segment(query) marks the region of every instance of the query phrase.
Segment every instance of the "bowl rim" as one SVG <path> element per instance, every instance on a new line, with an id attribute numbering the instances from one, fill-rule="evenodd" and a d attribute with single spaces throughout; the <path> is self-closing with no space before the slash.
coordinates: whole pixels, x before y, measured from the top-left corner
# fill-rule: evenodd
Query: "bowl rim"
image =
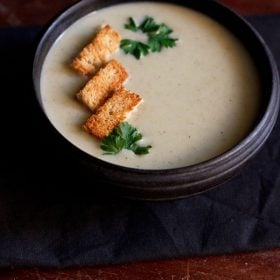
<path id="1" fill-rule="evenodd" d="M 184 174 L 182 173 L 194 174 L 207 171 L 218 165 L 227 163 L 240 154 L 244 150 L 248 148 L 256 137 L 267 125 L 272 120 L 274 120 L 274 127 L 278 113 L 279 104 L 280 100 L 278 92 L 279 78 L 277 67 L 272 54 L 264 40 L 252 25 L 243 17 L 228 7 L 214 0 L 207 1 L 207 5 L 212 5 L 217 8 L 222 9 L 227 13 L 236 18 L 255 38 L 259 43 L 262 48 L 267 60 L 269 66 L 271 70 L 271 85 L 269 101 L 266 106 L 265 112 L 261 116 L 256 122 L 250 132 L 239 142 L 228 150 L 221 154 L 207 160 L 194 164 L 186 166 L 164 169 L 149 169 L 135 168 L 114 164 L 98 158 L 91 155 L 77 147 L 74 143 L 70 142 L 54 125 L 47 116 L 41 100 L 40 85 L 40 81 L 42 65 L 38 75 L 38 61 L 45 43 L 53 32 L 58 28 L 61 21 L 66 20 L 67 28 L 79 19 L 91 13 L 110 6 L 139 2 L 155 2 L 176 5 L 193 8 L 192 6 L 193 2 L 202 3 L 206 4 L 204 0 L 187 0 L 183 1 L 177 0 L 173 1 L 163 0 L 122 0 L 118 1 L 112 0 L 82 0 L 72 5 L 57 16 L 49 26 L 39 42 L 35 55 L 33 63 L 33 83 L 35 90 L 37 100 L 45 116 L 59 135 L 78 152 L 90 160 L 95 162 L 103 168 L 109 168 L 113 170 L 118 170 L 130 173 L 140 174 L 161 175 Z M 89 4 L 95 4 L 99 6 L 87 12 L 73 20 L 69 20 L 69 16 L 74 14 L 78 11 L 80 11 Z M 62 29 L 56 37 L 51 45 L 56 42 L 66 29 Z M 218 20 L 202 10 L 197 10 L 211 17 L 216 21 Z M 269 135 L 262 141 L 265 142 Z M 276 88 L 278 90 L 272 90 Z M 268 134 L 270 134 L 271 128 Z"/>

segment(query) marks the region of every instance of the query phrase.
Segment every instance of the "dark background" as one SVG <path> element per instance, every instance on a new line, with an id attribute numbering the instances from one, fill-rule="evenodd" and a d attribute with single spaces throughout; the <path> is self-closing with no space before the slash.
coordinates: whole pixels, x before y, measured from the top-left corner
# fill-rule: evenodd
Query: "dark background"
<path id="1" fill-rule="evenodd" d="M 102 194 L 92 192 L 92 183 L 87 179 L 80 183 L 81 174 L 77 165 L 68 163 L 68 154 L 53 135 L 52 130 L 39 110 L 34 97 L 31 80 L 32 58 L 36 40 L 42 28 L 6 29 L 0 31 L 2 67 L 3 94 L 1 115 L 3 132 L 1 153 L 0 230 L 0 257 L 2 265 L 18 264 L 25 265 L 56 265 L 93 264 L 129 261 L 128 256 L 134 256 L 131 260 L 182 256 L 242 251 L 243 250 L 271 248 L 279 245 L 278 172 L 279 157 L 278 148 L 279 123 L 264 148 L 242 173 L 228 184 L 208 193 L 186 200 L 154 204 L 150 203 L 137 203 L 112 197 L 104 199 Z M 45 1 L 1 1 L 2 25 L 9 26 L 42 25 L 55 14 L 55 10 L 61 6 L 50 5 Z M 264 264 L 257 260 L 265 261 L 271 266 L 270 259 L 277 259 L 278 251 L 264 251 L 251 263 L 252 258 L 248 257 L 249 262 L 240 263 L 247 255 L 218 258 L 209 257 L 203 259 L 214 267 L 223 261 L 229 266 L 246 269 L 254 267 L 258 279 L 278 279 L 267 277 L 277 276 L 277 268 L 268 270 L 261 277 L 258 268 Z M 251 18 L 250 20 L 264 36 L 279 61 L 279 16 Z M 208 279 L 227 279 L 225 278 L 210 278 L 209 268 L 202 264 L 202 259 L 145 264 L 151 269 L 154 265 L 167 273 L 166 264 L 177 273 L 180 266 L 182 273 L 190 273 L 181 266 L 192 264 L 194 279 L 204 279 L 199 269 L 195 270 L 196 264 L 208 274 Z M 231 1 L 235 8 L 240 9 L 245 13 L 252 12 L 265 13 L 278 12 L 279 3 L 271 1 L 265 5 L 259 1 Z M 112 243 L 112 232 L 118 234 L 126 232 L 119 249 Z M 101 241 L 106 238 L 105 246 L 112 245 L 105 250 L 104 244 L 97 244 L 90 242 L 93 231 Z M 156 229 L 146 228 L 148 223 L 162 225 Z M 193 229 L 199 229 L 199 236 L 193 236 Z M 98 271 L 87 269 L 83 272 L 91 271 L 93 278 Z M 234 277 L 238 271 L 232 272 L 227 277 Z M 217 220 L 222 221 L 217 227 L 213 227 Z M 26 269 L 14 273 L 27 273 Z M 174 232 L 175 228 L 180 228 L 180 232 Z M 113 236 L 114 240 L 120 241 L 117 236 Z M 229 242 L 235 245 L 228 248 Z M 139 276 L 142 271 L 138 266 Z M 53 270 L 47 273 L 58 273 Z M 6 278 L 10 272 L 5 272 Z M 174 220 L 174 213 L 178 214 Z M 186 220 L 192 221 L 186 224 Z M 94 252 L 90 254 L 92 247 Z M 110 269 L 116 272 L 116 268 Z"/>

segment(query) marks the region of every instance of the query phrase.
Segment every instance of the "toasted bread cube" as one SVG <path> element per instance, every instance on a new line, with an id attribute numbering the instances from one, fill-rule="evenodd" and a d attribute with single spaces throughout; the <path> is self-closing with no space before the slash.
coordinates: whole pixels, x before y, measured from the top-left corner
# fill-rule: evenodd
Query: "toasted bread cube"
<path id="1" fill-rule="evenodd" d="M 121 38 L 120 34 L 116 31 L 109 25 L 106 25 L 100 29 L 100 30 L 93 39 L 79 54 L 72 62 L 72 67 L 80 73 L 84 75 L 91 75 L 95 73 L 99 68 L 107 62 L 111 54 L 112 54 L 118 50 Z"/>
<path id="2" fill-rule="evenodd" d="M 96 113 L 89 118 L 84 125 L 85 130 L 97 137 L 101 139 L 109 135 L 112 131 L 115 128 L 123 121 L 126 119 L 128 113 L 130 113 L 142 100 L 140 96 L 135 93 L 124 88 L 117 91 L 98 109 Z"/>
<path id="3" fill-rule="evenodd" d="M 128 77 L 128 74 L 123 66 L 119 62 L 115 60 L 111 60 L 104 68 L 100 69 L 96 75 L 90 80 L 87 83 L 81 91 L 77 95 L 78 99 L 82 101 L 93 112 L 106 101 L 107 98 L 111 96 L 112 93 L 122 87 L 123 84 Z"/>

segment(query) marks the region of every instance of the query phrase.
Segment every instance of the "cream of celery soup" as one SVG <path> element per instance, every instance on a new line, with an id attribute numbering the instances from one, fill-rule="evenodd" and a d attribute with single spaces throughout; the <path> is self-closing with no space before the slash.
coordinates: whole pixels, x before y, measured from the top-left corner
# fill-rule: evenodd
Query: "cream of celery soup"
<path id="1" fill-rule="evenodd" d="M 115 164 L 134 168 L 153 169 L 163 169 L 181 167 L 198 163 L 212 158 L 228 150 L 238 143 L 250 130 L 257 116 L 260 99 L 260 86 L 257 72 L 249 55 L 240 42 L 225 28 L 210 18 L 193 10 L 170 4 L 141 2 L 137 3 L 122 4 L 100 10 L 83 17 L 64 32 L 51 49 L 44 64 L 41 79 L 41 92 L 44 110 L 52 123 L 63 136 L 86 153 Z M 145 40 L 143 35 L 124 29 L 124 24 L 130 16 L 139 22 L 146 16 L 151 16 L 159 23 L 163 22 L 173 29 L 172 37 L 179 39 L 175 48 L 164 49 L 159 53 L 152 53 L 138 60 L 130 55 L 125 55 L 122 50 L 112 56 L 124 65 L 130 76 L 125 86 L 141 95 L 144 101 L 130 116 L 127 121 L 138 129 L 143 135 L 142 143 L 153 145 L 148 155 L 137 156 L 133 152 L 125 150 L 114 156 L 103 155 L 99 141 L 83 130 L 82 125 L 91 114 L 85 107 L 76 100 L 75 95 L 87 80 L 72 70 L 69 65 L 72 59 L 93 36 L 98 27 L 104 24 L 109 24 L 125 38 Z"/>

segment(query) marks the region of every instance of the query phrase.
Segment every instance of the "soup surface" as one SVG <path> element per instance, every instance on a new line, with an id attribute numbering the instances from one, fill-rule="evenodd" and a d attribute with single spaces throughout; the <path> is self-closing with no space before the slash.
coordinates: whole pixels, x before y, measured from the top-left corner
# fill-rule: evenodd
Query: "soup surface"
<path id="1" fill-rule="evenodd" d="M 225 28 L 207 16 L 190 9 L 170 4 L 141 2 L 112 6 L 92 13 L 80 19 L 67 29 L 59 38 L 49 52 L 44 63 L 41 78 L 41 93 L 44 110 L 52 123 L 63 136 L 86 153 L 115 164 L 129 167 L 147 169 L 163 169 L 181 167 L 198 163 L 215 157 L 236 145 L 252 128 L 258 112 L 260 97 L 260 87 L 258 74 L 248 53 L 239 41 Z M 124 24 L 130 16 L 139 22 L 146 16 L 151 16 L 159 23 L 163 22 L 173 29 L 172 37 L 179 39 L 175 48 L 164 49 L 159 53 L 153 53 L 137 61 L 133 56 L 124 54 L 122 50 L 112 56 L 124 65 L 130 76 L 125 86 L 141 95 L 144 101 L 130 116 L 127 121 L 138 129 L 143 135 L 142 143 L 153 145 L 148 155 L 138 156 L 126 150 L 114 156 L 103 155 L 99 141 L 83 130 L 82 125 L 91 113 L 75 99 L 75 95 L 86 82 L 86 78 L 74 72 L 69 66 L 71 61 L 89 41 L 102 24 L 109 24 L 121 34 L 123 38 L 146 40 L 141 34 L 124 29 Z"/>

